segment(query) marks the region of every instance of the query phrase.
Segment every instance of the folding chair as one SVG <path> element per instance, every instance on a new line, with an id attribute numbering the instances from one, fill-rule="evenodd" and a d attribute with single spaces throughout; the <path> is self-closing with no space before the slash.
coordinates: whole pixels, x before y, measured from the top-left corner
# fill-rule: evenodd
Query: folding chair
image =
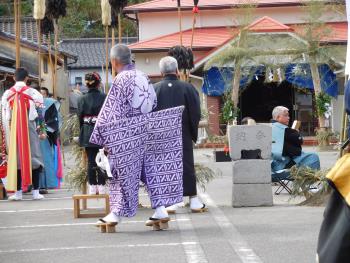
<path id="1" fill-rule="evenodd" d="M 274 183 L 278 183 L 279 185 L 279 186 L 275 192 L 274 194 L 278 195 L 284 190 L 288 192 L 288 194 L 292 194 L 292 190 L 289 186 L 289 185 L 294 179 L 291 177 L 289 169 L 284 169 L 282 170 L 274 171 L 273 170 L 271 175 L 273 184 Z"/>

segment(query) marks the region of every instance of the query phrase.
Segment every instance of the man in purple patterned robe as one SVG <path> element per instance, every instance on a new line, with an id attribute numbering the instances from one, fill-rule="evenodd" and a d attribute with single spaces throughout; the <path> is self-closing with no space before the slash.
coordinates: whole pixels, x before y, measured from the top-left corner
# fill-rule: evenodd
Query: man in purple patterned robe
<path id="1" fill-rule="evenodd" d="M 151 200 L 152 208 L 156 210 L 154 214 L 145 224 L 150 226 L 159 221 L 166 222 L 170 220 L 165 208 L 182 201 L 182 172 L 183 168 L 182 157 L 182 117 L 183 107 L 179 107 L 157 112 L 151 113 L 157 104 L 155 91 L 147 76 L 135 68 L 131 61 L 131 52 L 127 46 L 119 44 L 111 48 L 111 62 L 113 67 L 118 74 L 114 80 L 98 118 L 89 142 L 105 147 L 108 152 L 108 157 L 113 177 L 110 182 L 110 197 L 111 213 L 99 220 L 98 224 L 111 224 L 115 225 L 124 217 L 133 217 L 136 213 L 138 202 L 138 194 L 140 179 L 145 185 Z"/>

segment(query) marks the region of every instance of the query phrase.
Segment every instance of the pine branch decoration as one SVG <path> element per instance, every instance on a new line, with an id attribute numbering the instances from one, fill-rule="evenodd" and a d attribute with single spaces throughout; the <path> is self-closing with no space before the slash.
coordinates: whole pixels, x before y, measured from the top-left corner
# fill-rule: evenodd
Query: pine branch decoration
<path id="1" fill-rule="evenodd" d="M 50 17 L 53 19 L 58 19 L 61 17 L 67 16 L 66 15 L 66 11 L 67 5 L 66 0 L 47 0 L 46 5 L 46 16 Z"/>

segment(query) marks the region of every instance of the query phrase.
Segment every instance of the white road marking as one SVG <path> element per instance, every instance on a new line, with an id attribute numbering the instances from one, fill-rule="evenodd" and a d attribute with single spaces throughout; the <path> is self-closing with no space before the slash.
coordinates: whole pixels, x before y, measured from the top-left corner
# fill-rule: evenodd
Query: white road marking
<path id="1" fill-rule="evenodd" d="M 181 236 L 182 241 L 189 241 L 187 242 L 182 242 L 183 246 L 186 256 L 187 262 L 190 263 L 208 263 L 204 252 L 200 244 L 191 221 L 187 214 L 176 214 L 176 216 L 177 224 L 180 230 Z"/>
<path id="2" fill-rule="evenodd" d="M 221 210 L 210 197 L 208 194 L 203 193 L 199 195 L 203 201 L 209 208 L 210 213 L 212 217 L 213 217 L 220 228 L 224 236 L 228 241 L 233 249 L 240 258 L 243 263 L 262 263 L 262 261 L 255 253 L 252 248 L 250 248 L 248 244 L 238 231 Z"/>
<path id="3" fill-rule="evenodd" d="M 36 212 L 53 211 L 60 211 L 69 210 L 73 210 L 73 208 L 53 208 L 51 209 L 34 209 L 18 210 L 5 210 L 1 211 L 0 209 L 0 213 L 17 213 L 32 212 Z M 99 207 L 88 207 L 92 209 L 96 209 Z M 101 207 L 100 207 L 101 209 L 103 208 Z"/>
<path id="4" fill-rule="evenodd" d="M 140 248 L 147 247 L 145 248 L 154 247 L 168 247 L 186 245 L 196 245 L 192 242 L 185 242 L 181 243 L 169 243 L 141 244 L 137 244 L 115 245 L 93 246 L 88 246 L 66 247 L 62 247 L 46 248 L 32 249 L 4 250 L 0 250 L 0 254 L 7 254 L 20 253 L 41 252 L 61 251 L 78 250 L 85 250 L 98 249 L 119 248 Z"/>
<path id="5" fill-rule="evenodd" d="M 87 222 L 85 223 L 77 223 L 57 224 L 45 224 L 31 225 L 11 226 L 0 226 L 0 230 L 16 229 L 31 228 L 42 228 L 61 227 L 70 227 L 81 226 L 94 225 L 97 223 L 93 222 Z M 126 221 L 123 221 L 120 223 L 125 224 L 132 224 L 145 223 L 145 221 L 143 220 L 130 220 Z M 182 219 L 170 220 L 173 221 L 190 221 L 190 219 L 188 219 L 184 218 L 186 219 Z"/>
<path id="6" fill-rule="evenodd" d="M 23 199 L 20 201 L 14 201 L 4 200 L 0 200 L 0 202 L 18 202 L 29 201 L 38 202 L 42 202 L 46 200 L 63 200 L 72 199 L 72 197 L 45 197 L 44 199 L 40 200 L 34 200 L 30 198 L 28 199 Z"/>

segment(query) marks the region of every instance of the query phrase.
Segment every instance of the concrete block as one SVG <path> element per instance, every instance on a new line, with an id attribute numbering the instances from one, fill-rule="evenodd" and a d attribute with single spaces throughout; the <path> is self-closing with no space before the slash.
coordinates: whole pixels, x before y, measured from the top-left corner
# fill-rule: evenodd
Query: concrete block
<path id="1" fill-rule="evenodd" d="M 271 167 L 270 160 L 261 160 L 240 160 L 234 161 L 232 165 L 233 171 L 233 184 L 266 184 L 271 183 Z"/>
<path id="2" fill-rule="evenodd" d="M 233 184 L 232 205 L 234 207 L 247 207 L 268 206 L 272 206 L 273 204 L 272 190 L 271 183 L 267 184 Z"/>
<path id="3" fill-rule="evenodd" d="M 262 159 L 270 159 L 271 157 L 272 132 L 272 128 L 267 125 L 250 125 L 252 126 L 244 125 L 237 125 L 228 127 L 228 133 L 229 141 L 230 153 L 232 160 L 237 160 L 241 158 L 241 150 L 253 150 L 260 149 L 261 153 Z"/>

